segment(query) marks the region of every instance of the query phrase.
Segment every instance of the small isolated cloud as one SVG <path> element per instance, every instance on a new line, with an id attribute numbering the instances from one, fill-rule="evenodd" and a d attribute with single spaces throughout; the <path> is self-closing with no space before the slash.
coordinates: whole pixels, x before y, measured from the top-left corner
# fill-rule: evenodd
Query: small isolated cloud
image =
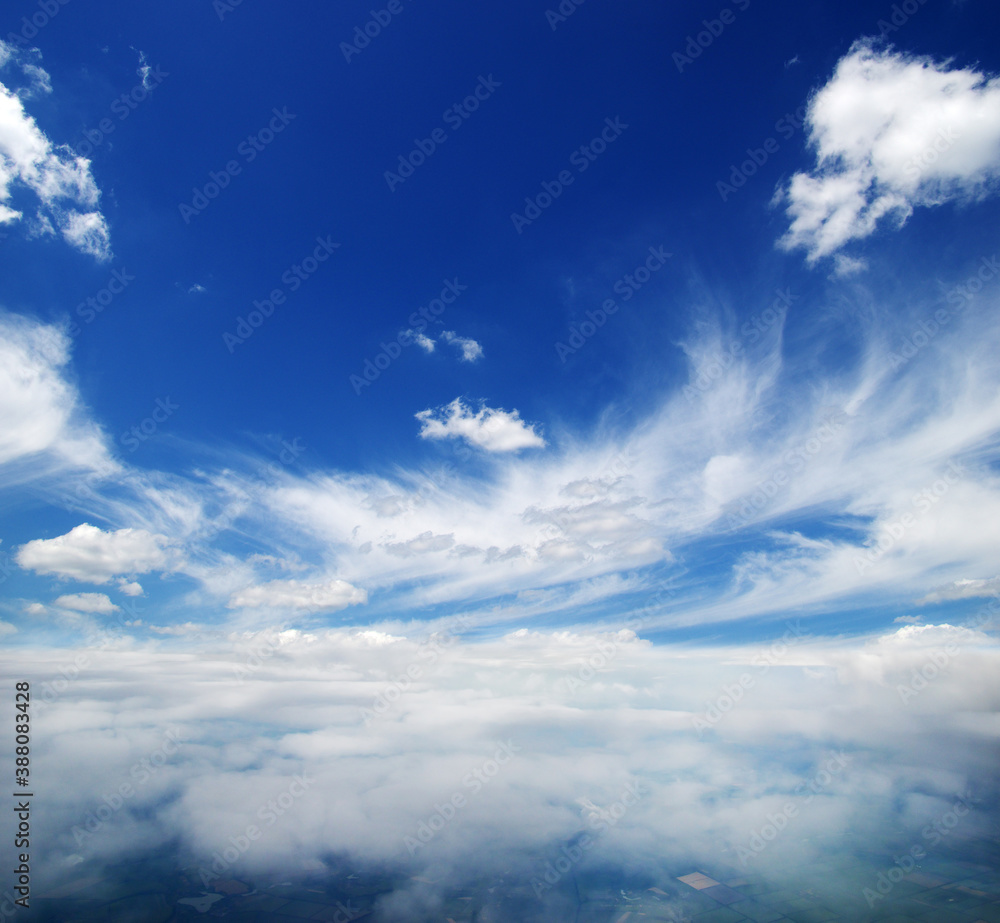
<path id="1" fill-rule="evenodd" d="M 914 625 L 922 623 L 922 616 L 899 616 L 894 619 L 894 624 L 903 624 Z"/>
<path id="2" fill-rule="evenodd" d="M 110 614 L 117 610 L 117 606 L 113 604 L 108 596 L 102 593 L 86 593 L 69 594 L 58 597 L 54 602 L 55 606 L 83 613 Z"/>
<path id="3" fill-rule="evenodd" d="M 124 578 L 118 578 L 118 587 L 119 591 L 128 596 L 132 597 L 136 597 L 144 595 L 143 587 L 137 581 L 128 581 Z"/>
<path id="4" fill-rule="evenodd" d="M 840 61 L 832 78 L 811 100 L 807 120 L 818 163 L 812 173 L 796 173 L 778 200 L 786 200 L 791 227 L 781 242 L 786 249 L 805 248 L 810 262 L 833 253 L 852 240 L 868 237 L 885 218 L 902 225 L 917 206 L 934 206 L 956 199 L 975 199 L 995 192 L 1000 169 L 1000 79 L 969 68 L 954 69 L 930 59 L 878 49 L 871 40 L 861 40 Z"/>
<path id="5" fill-rule="evenodd" d="M 936 589 L 917 601 L 921 605 L 972 598 L 979 598 L 1000 596 L 1000 576 L 987 579 L 962 579 Z"/>
<path id="6" fill-rule="evenodd" d="M 38 602 L 31 602 L 24 607 L 25 614 L 35 616 L 45 615 L 47 610 L 45 606 Z"/>
<path id="7" fill-rule="evenodd" d="M 133 47 L 132 50 L 137 52 L 139 59 L 139 65 L 136 71 L 137 75 L 141 78 L 143 87 L 148 90 L 153 86 L 150 79 L 152 68 L 148 63 L 147 58 L 144 52 Z"/>
<path id="8" fill-rule="evenodd" d="M 199 294 L 204 293 L 208 290 L 198 282 L 188 288 L 188 294 Z"/>
<path id="9" fill-rule="evenodd" d="M 540 448 L 546 445 L 545 441 L 535 430 L 534 425 L 529 426 L 521 419 L 517 410 L 507 411 L 485 407 L 474 413 L 460 398 L 456 398 L 444 408 L 423 410 L 415 415 L 422 425 L 419 436 L 424 439 L 461 438 L 471 445 L 492 452 L 507 452 L 527 448 Z"/>
<path id="10" fill-rule="evenodd" d="M 367 592 L 339 579 L 318 583 L 312 583 L 292 579 L 275 581 L 247 588 L 232 595 L 228 604 L 228 608 L 289 608 L 304 612 L 335 611 L 351 605 L 367 603 Z"/>
<path id="11" fill-rule="evenodd" d="M 24 100 L 39 94 L 51 92 L 48 74 L 37 65 L 26 64 L 21 67 L 31 86 L 15 92 L 0 83 L 0 224 L 9 224 L 22 219 L 23 211 L 7 204 L 15 190 L 25 187 L 37 196 L 43 208 L 36 228 L 45 226 L 45 220 L 59 229 L 68 243 L 104 262 L 111 258 L 110 237 L 105 218 L 97 208 L 100 193 L 90 170 L 90 160 L 76 156 L 66 145 L 54 146 L 24 109 Z M 19 61 L 20 52 L 6 44 L 0 56 L 0 67 Z"/>
<path id="12" fill-rule="evenodd" d="M 103 585 L 119 574 L 143 573 L 168 568 L 167 538 L 141 529 L 124 529 L 108 532 L 84 522 L 64 535 L 51 539 L 39 539 L 28 542 L 18 550 L 16 560 L 20 566 L 40 574 L 49 574 Z"/>
<path id="13" fill-rule="evenodd" d="M 0 637 L 10 634 L 17 633 L 17 628 L 13 625 L 4 621 L 0 621 Z"/>
<path id="14" fill-rule="evenodd" d="M 459 336 L 454 331 L 444 331 L 441 335 L 441 339 L 460 350 L 462 361 L 473 362 L 483 356 L 483 350 L 480 344 L 476 341 L 472 339 Z"/>

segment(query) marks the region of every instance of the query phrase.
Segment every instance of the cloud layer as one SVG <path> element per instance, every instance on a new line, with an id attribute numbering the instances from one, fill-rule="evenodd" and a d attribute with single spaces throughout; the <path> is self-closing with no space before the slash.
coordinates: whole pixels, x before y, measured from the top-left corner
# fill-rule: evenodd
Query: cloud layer
<path id="1" fill-rule="evenodd" d="M 985 833 L 996 792 L 994 714 L 1000 700 L 998 651 L 981 632 L 944 625 L 912 627 L 853 643 L 808 637 L 801 624 L 790 623 L 769 644 L 718 649 L 653 647 L 629 628 L 602 634 L 519 631 L 491 642 L 471 643 L 445 631 L 411 639 L 368 631 L 252 633 L 199 641 L 197 651 L 142 649 L 90 654 L 68 681 L 52 682 L 73 651 L 40 653 L 25 662 L 42 709 L 36 727 L 36 781 L 50 796 L 36 834 L 46 853 L 38 868 L 40 882 L 89 877 L 133 852 L 176 841 L 183 861 L 203 866 L 254 822 L 265 832 L 232 871 L 301 872 L 307 863 L 382 863 L 448 883 L 513 867 L 528 880 L 573 837 L 589 832 L 596 844 L 584 866 L 631 864 L 678 874 L 706 865 L 780 877 L 786 863 L 821 862 L 842 852 L 841 836 L 851 833 L 873 854 L 908 847 L 961 796 L 979 805 L 954 839 Z M 755 833 L 789 802 L 799 806 L 793 823 L 763 851 L 749 848 Z M 84 826 L 120 782 L 132 781 L 134 794 L 95 829 Z M 130 772 L 164 747 L 171 730 L 180 744 L 153 760 L 154 772 Z M 262 823 L 267 803 L 290 791 L 281 817 Z M 432 819 L 457 794 L 465 801 L 442 826 Z M 127 706 L 112 694 L 122 683 L 130 689 Z"/>

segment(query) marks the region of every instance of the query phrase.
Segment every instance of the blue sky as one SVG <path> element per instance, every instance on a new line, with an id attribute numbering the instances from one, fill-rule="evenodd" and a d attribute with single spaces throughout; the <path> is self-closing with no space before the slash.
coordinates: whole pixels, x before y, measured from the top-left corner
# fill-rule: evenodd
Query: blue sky
<path id="1" fill-rule="evenodd" d="M 997 594 L 1000 281 L 996 194 L 1000 177 L 1000 86 L 995 7 L 983 0 L 888 3 L 579 3 L 429 4 L 417 2 L 312 4 L 291 12 L 262 3 L 53 4 L 13 2 L 0 29 L 0 267 L 2 587 L 0 618 L 5 647 L 41 661 L 113 633 L 117 648 L 152 657 L 255 637 L 424 637 L 429 630 L 459 632 L 469 644 L 635 631 L 645 644 L 768 645 L 799 618 L 810 635 L 859 652 L 916 629 L 959 631 L 990 649 L 983 607 Z"/>
<path id="2" fill-rule="evenodd" d="M 360 47 L 371 12 L 359 6 L 286 17 L 260 7 L 193 4 L 186 16 L 60 7 L 53 17 L 25 5 L 43 29 L 23 19 L 5 72 L 46 143 L 82 154 L 101 240 L 76 245 L 40 227 L 32 192 L 15 179 L 8 194 L 22 216 L 6 228 L 6 311 L 69 337 L 60 347 L 76 420 L 94 438 L 95 465 L 64 463 L 29 485 L 15 476 L 4 544 L 9 552 L 32 540 L 56 538 L 85 521 L 106 531 L 139 527 L 172 543 L 178 562 L 200 557 L 216 577 L 256 553 L 295 558 L 303 580 L 337 578 L 363 589 L 377 618 L 412 616 L 414 598 L 402 590 L 422 569 L 348 562 L 352 521 L 303 523 L 302 509 L 276 508 L 328 478 L 406 493 L 411 478 L 445 476 L 480 503 L 438 500 L 432 515 L 375 516 L 353 547 L 445 535 L 430 567 L 443 580 L 463 569 L 455 546 L 486 547 L 473 519 L 502 530 L 516 562 L 487 566 L 494 574 L 421 599 L 419 619 L 487 603 L 513 568 L 518 588 L 571 589 L 599 575 L 615 575 L 637 590 L 683 566 L 698 605 L 743 596 L 733 577 L 752 555 L 773 551 L 776 531 L 864 545 L 887 497 L 860 499 L 860 484 L 819 485 L 821 467 L 843 470 L 855 453 L 892 458 L 891 444 L 933 428 L 923 413 L 876 448 L 862 432 L 913 388 L 930 404 L 943 353 L 987 321 L 991 287 L 976 295 L 960 323 L 897 375 L 878 368 L 895 343 L 992 254 L 994 136 L 941 123 L 944 167 L 915 160 L 940 135 L 921 123 L 891 150 L 906 203 L 892 208 L 876 195 L 845 237 L 839 214 L 822 219 L 835 237 L 793 226 L 792 179 L 820 169 L 808 102 L 826 83 L 847 107 L 866 78 L 903 93 L 873 117 L 891 123 L 906 107 L 904 71 L 923 59 L 972 75 L 966 107 L 937 119 L 977 118 L 994 104 L 988 90 L 990 11 L 982 4 L 926 5 L 910 16 L 854 5 L 763 9 L 742 2 L 721 11 L 574 7 L 571 16 L 516 3 L 499 10 L 432 12 L 406 2 Z M 555 572 L 541 566 L 538 536 L 523 534 L 526 518 L 614 506 L 651 548 Z M 765 467 L 852 399 L 871 408 L 797 472 L 792 488 L 734 531 L 719 528 Z M 225 593 L 206 591 L 206 575 L 182 564 L 146 578 L 143 598 L 162 607 L 162 619 L 214 624 L 227 617 Z M 947 578 L 993 578 L 953 555 L 939 576 L 888 595 L 852 584 L 805 608 L 833 620 L 867 609 L 869 628 Z M 423 440 L 417 415 L 458 402 L 459 420 L 484 408 L 510 414 L 512 432 L 537 433 L 523 448 L 485 448 L 450 430 Z M 263 495 L 234 526 L 199 542 L 195 520 L 224 502 L 225 474 L 277 462 Z M 828 84 L 838 63 L 882 30 L 872 50 L 900 72 Z M 689 493 L 728 464 L 731 477 L 711 511 Z M 641 444 L 640 471 L 602 477 L 600 465 Z M 45 597 L 47 584 L 19 567 L 8 585 L 19 598 Z M 523 477 L 548 479 L 553 494 L 508 501 Z M 95 495 L 76 510 L 52 496 L 79 480 Z M 587 476 L 605 485 L 567 505 L 560 489 Z M 181 518 L 151 494 L 159 480 L 188 506 Z M 714 353 L 732 359 L 726 379 L 697 378 Z M 582 561 L 606 543 L 598 529 L 572 551 Z M 948 459 L 941 453 L 912 475 L 917 489 Z M 665 513 L 678 489 L 689 497 L 680 519 Z M 289 466 L 278 461 L 283 440 L 303 447 Z M 32 91 L 27 66 L 46 70 L 49 83 Z M 552 622 L 574 623 L 573 605 L 551 610 Z M 323 618 L 368 622 L 363 608 Z M 775 613 L 756 605 L 733 615 L 766 619 Z M 605 612 L 621 610 L 616 591 L 607 589 Z M 13 602 L 12 625 L 33 630 Z M 256 568 L 246 580 L 277 578 Z"/>

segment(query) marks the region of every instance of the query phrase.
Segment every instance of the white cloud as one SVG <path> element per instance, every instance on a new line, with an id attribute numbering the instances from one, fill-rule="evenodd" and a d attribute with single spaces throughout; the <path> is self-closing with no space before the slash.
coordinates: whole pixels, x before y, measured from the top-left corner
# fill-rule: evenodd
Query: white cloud
<path id="1" fill-rule="evenodd" d="M 70 208 L 62 216 L 61 224 L 63 236 L 74 247 L 101 260 L 110 259 L 110 234 L 104 217 L 98 212 L 80 213 Z"/>
<path id="2" fill-rule="evenodd" d="M 200 635 L 206 632 L 206 626 L 190 622 L 166 626 L 148 625 L 148 630 L 156 634 L 166 636 L 183 637 Z"/>
<path id="3" fill-rule="evenodd" d="M 885 218 L 903 224 L 915 207 L 937 205 L 952 200 L 982 197 L 995 192 L 1000 169 L 1000 80 L 969 68 L 959 69 L 926 58 L 881 50 L 868 40 L 858 42 L 837 66 L 834 76 L 811 100 L 807 120 L 818 163 L 813 173 L 795 173 L 784 195 L 792 224 L 782 243 L 787 248 L 805 247 L 810 262 L 831 254 L 850 241 L 869 236 Z M 855 268 L 850 262 L 840 268 Z"/>
<path id="4" fill-rule="evenodd" d="M 84 613 L 110 614 L 118 609 L 105 593 L 84 593 L 68 594 L 58 597 L 53 604 L 58 607 Z"/>
<path id="5" fill-rule="evenodd" d="M 88 651 L 87 666 L 47 708 L 49 802 L 35 820 L 39 846 L 33 869 L 40 880 L 62 877 L 68 855 L 85 857 L 69 876 L 95 876 L 150 847 L 177 841 L 179 866 L 206 864 L 257 819 L 258 807 L 278 798 L 296 775 L 312 780 L 227 874 L 282 874 L 336 854 L 355 870 L 387 861 L 406 875 L 539 878 L 565 842 L 585 831 L 593 837 L 591 857 L 578 866 L 582 877 L 602 863 L 645 869 L 741 866 L 737 849 L 789 802 L 797 808 L 785 828 L 741 872 L 800 881 L 802 863 L 824 867 L 824 888 L 845 886 L 824 860 L 844 860 L 843 836 L 850 834 L 875 855 L 925 841 L 920 832 L 948 812 L 958 794 L 971 795 L 976 808 L 949 832 L 948 844 L 992 832 L 998 783 L 990 743 L 995 737 L 1000 652 L 984 636 L 943 625 L 856 640 L 800 638 L 777 627 L 774 643 L 714 647 L 652 645 L 628 629 L 610 632 L 518 631 L 492 641 L 473 642 L 445 634 L 405 637 L 379 632 L 332 631 L 308 635 L 270 630 L 227 639 L 159 642 L 155 650 Z M 168 747 L 128 803 L 92 835 L 74 836 L 74 829 L 141 760 L 163 747 L 165 730 L 175 728 L 181 745 Z M 56 650 L 34 657 L 0 651 L 2 670 L 43 685 L 79 652 Z M 412 854 L 404 842 L 456 792 L 466 796 L 459 814 Z M 641 782 L 642 797 L 601 829 L 588 816 L 617 802 L 627 784 Z M 736 705 L 724 696 L 748 677 Z M 869 880 L 892 863 L 877 857 Z M 486 764 L 485 784 L 468 783 Z M 846 919 L 864 917 L 838 901 Z M 502 763 L 490 764 L 503 742 Z M 855 880 L 852 899 L 864 903 Z"/>
<path id="6" fill-rule="evenodd" d="M 389 543 L 385 545 L 386 550 L 391 554 L 404 557 L 446 550 L 454 546 L 454 538 L 453 534 L 443 535 L 435 535 L 429 531 L 405 542 Z"/>
<path id="7" fill-rule="evenodd" d="M 972 598 L 1000 597 L 1000 576 L 987 579 L 959 579 L 945 586 L 937 588 L 917 601 L 920 605 Z"/>
<path id="8" fill-rule="evenodd" d="M 118 578 L 118 587 L 119 591 L 128 596 L 132 597 L 136 597 L 144 595 L 143 587 L 137 581 L 129 581 L 124 578 Z"/>
<path id="9" fill-rule="evenodd" d="M 462 361 L 473 362 L 483 356 L 483 350 L 480 344 L 476 341 L 472 339 L 459 336 L 452 331 L 444 331 L 441 335 L 441 339 L 457 348 L 461 351 L 461 357 Z"/>
<path id="10" fill-rule="evenodd" d="M 462 438 L 471 445 L 492 452 L 508 452 L 526 448 L 545 447 L 545 441 L 535 430 L 534 425 L 529 426 L 521 420 L 518 411 L 509 412 L 484 406 L 475 414 L 460 398 L 456 398 L 446 407 L 437 411 L 429 409 L 417 413 L 416 418 L 423 424 L 419 436 L 426 439 Z"/>
<path id="11" fill-rule="evenodd" d="M 0 223 L 13 223 L 24 215 L 20 209 L 9 204 L 13 194 L 23 187 L 33 191 L 42 204 L 41 226 L 50 219 L 71 245 L 103 261 L 111 258 L 110 238 L 106 220 L 97 209 L 100 193 L 91 173 L 89 160 L 77 156 L 66 146 L 55 147 L 24 109 L 23 96 L 0 83 Z M 48 91 L 48 75 L 34 64 L 24 71 L 33 83 L 26 96 Z M 19 54 L 6 45 L 3 62 L 8 63 Z"/>
<path id="12" fill-rule="evenodd" d="M 17 563 L 22 567 L 43 574 L 50 574 L 97 584 L 107 583 L 116 575 L 148 572 L 167 569 L 172 562 L 167 550 L 169 541 L 166 536 L 129 528 L 108 532 L 84 522 L 64 535 L 51 539 L 36 539 L 21 546 L 16 555 Z"/>
<path id="13" fill-rule="evenodd" d="M 305 612 L 335 611 L 354 605 L 367 603 L 367 592 L 339 579 L 333 579 L 318 583 L 310 583 L 293 579 L 273 581 L 247 588 L 233 594 L 228 603 L 229 608 L 267 608 L 290 609 Z"/>
<path id="14" fill-rule="evenodd" d="M 411 335 L 416 343 L 428 353 L 432 353 L 435 349 L 435 343 L 433 339 L 428 337 L 423 332 L 416 332 L 412 330 L 408 330 L 407 333 Z"/>
<path id="15" fill-rule="evenodd" d="M 21 316 L 0 312 L 0 464 L 30 459 L 30 465 L 24 464 L 20 471 L 8 470 L 6 478 L 35 477 L 52 467 L 67 467 L 115 470 L 117 466 L 110 460 L 105 439 L 99 428 L 87 419 L 77 390 L 64 376 L 63 369 L 69 363 L 70 341 L 63 331 Z M 39 459 L 39 453 L 50 453 L 50 459 Z"/>

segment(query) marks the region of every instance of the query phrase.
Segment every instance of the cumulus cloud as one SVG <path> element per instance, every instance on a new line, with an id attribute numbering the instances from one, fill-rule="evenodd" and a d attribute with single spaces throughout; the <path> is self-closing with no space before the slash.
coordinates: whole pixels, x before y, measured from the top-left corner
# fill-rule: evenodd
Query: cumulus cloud
<path id="1" fill-rule="evenodd" d="M 114 605 L 106 594 L 98 593 L 78 593 L 62 595 L 53 602 L 55 606 L 83 613 L 110 614 L 119 608 Z"/>
<path id="2" fill-rule="evenodd" d="M 264 608 L 291 609 L 303 612 L 337 611 L 351 605 L 367 603 L 367 592 L 339 579 L 332 579 L 324 582 L 314 583 L 290 579 L 272 581 L 268 583 L 249 587 L 233 594 L 228 603 L 229 608 Z"/>
<path id="3" fill-rule="evenodd" d="M 19 94 L 0 83 L 0 224 L 9 224 L 22 219 L 24 211 L 10 204 L 13 194 L 25 188 L 34 193 L 40 204 L 38 228 L 55 226 L 72 246 L 104 262 L 111 258 L 110 236 L 106 220 L 98 208 L 100 193 L 91 173 L 89 160 L 77 156 L 66 146 L 55 146 L 38 127 L 35 121 L 24 109 L 24 99 L 51 90 L 47 73 L 35 64 L 29 64 L 23 72 L 32 80 L 28 92 Z M 20 52 L 6 44 L 0 66 L 8 65 L 19 58 Z"/>
<path id="4" fill-rule="evenodd" d="M 475 412 L 463 402 L 461 398 L 455 398 L 447 407 L 436 410 L 430 409 L 417 413 L 416 417 L 422 424 L 419 436 L 425 439 L 459 438 L 476 447 L 491 452 L 510 452 L 525 448 L 540 448 L 546 445 L 545 440 L 536 432 L 534 424 L 529 426 L 521 419 L 517 410 L 509 412 L 484 406 Z"/>
<path id="5" fill-rule="evenodd" d="M 938 205 L 955 199 L 972 199 L 994 193 L 1000 173 L 1000 80 L 970 68 L 951 68 L 949 64 L 879 48 L 873 41 L 860 40 L 838 64 L 831 80 L 811 99 L 807 119 L 810 142 L 818 158 L 813 173 L 795 173 L 783 195 L 792 224 L 781 243 L 787 248 L 805 248 L 810 262 L 831 254 L 852 240 L 868 237 L 883 220 L 902 224 L 916 207 Z M 859 268 L 854 261 L 838 265 L 841 272 Z"/>
<path id="6" fill-rule="evenodd" d="M 108 532 L 84 522 L 64 535 L 51 539 L 36 539 L 21 546 L 16 555 L 17 564 L 40 574 L 52 574 L 62 578 L 71 578 L 95 584 L 108 583 L 115 575 L 146 573 L 150 571 L 167 569 L 171 563 L 167 537 L 139 529 L 128 528 Z"/>
<path id="7" fill-rule="evenodd" d="M 129 581 L 123 578 L 118 578 L 118 590 L 124 594 L 131 597 L 136 597 L 144 595 L 143 587 L 137 581 Z"/>

